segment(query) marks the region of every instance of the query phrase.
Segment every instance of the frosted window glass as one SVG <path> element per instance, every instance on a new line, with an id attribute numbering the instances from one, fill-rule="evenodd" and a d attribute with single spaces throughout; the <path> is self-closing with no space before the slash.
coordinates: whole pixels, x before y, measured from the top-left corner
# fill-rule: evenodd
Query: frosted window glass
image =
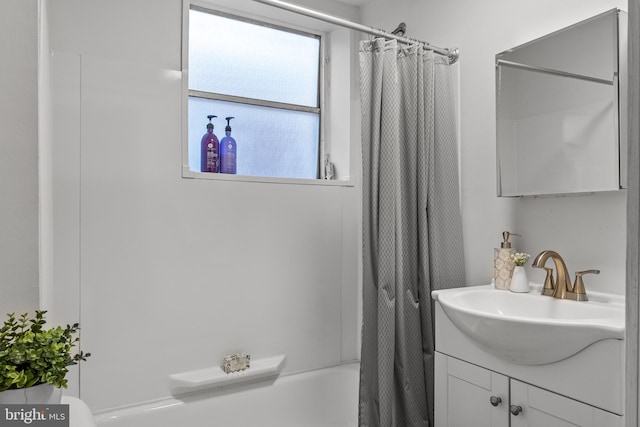
<path id="1" fill-rule="evenodd" d="M 297 34 L 190 9 L 189 24 L 189 89 L 314 107 L 318 107 L 319 50 L 320 46 L 319 38 Z"/>
<path id="2" fill-rule="evenodd" d="M 232 131 L 231 135 L 237 142 L 237 174 L 255 176 L 316 179 L 318 176 L 319 114 L 285 110 L 191 97 L 188 104 L 189 115 L 188 119 L 189 127 L 189 166 L 192 171 L 200 172 L 200 139 L 206 133 L 207 115 L 218 115 L 213 119 L 215 135 L 221 140 L 225 136 L 226 116 L 236 117 L 231 122 Z"/>

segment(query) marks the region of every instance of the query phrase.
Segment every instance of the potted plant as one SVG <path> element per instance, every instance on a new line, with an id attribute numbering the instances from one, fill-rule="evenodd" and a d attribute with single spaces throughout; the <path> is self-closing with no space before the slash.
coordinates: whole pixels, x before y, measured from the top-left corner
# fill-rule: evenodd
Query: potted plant
<path id="1" fill-rule="evenodd" d="M 7 403 L 55 403 L 50 400 L 52 395 L 54 400 L 60 400 L 60 393 L 54 393 L 54 387 L 59 390 L 67 387 L 67 379 L 68 367 L 86 359 L 91 354 L 80 352 L 73 354 L 73 350 L 79 339 L 76 334 L 79 329 L 78 323 L 64 327 L 58 326 L 49 329 L 45 328 L 46 321 L 45 317 L 46 311 L 36 311 L 33 319 L 27 312 L 17 317 L 12 313 L 7 314 L 8 318 L 0 330 L 0 401 Z M 25 401 L 27 391 L 47 396 L 48 401 L 44 402 L 37 401 L 29 402 Z M 36 401 L 44 397 L 35 397 Z M 11 392 L 18 389 L 17 393 Z M 18 394 L 17 400 L 14 394 Z"/>
<path id="2" fill-rule="evenodd" d="M 526 272 L 523 266 L 529 258 L 531 256 L 527 253 L 513 253 L 510 255 L 510 259 L 515 265 L 512 275 L 510 286 L 510 290 L 513 292 L 529 292 L 530 288 L 529 282 L 527 277 Z"/>

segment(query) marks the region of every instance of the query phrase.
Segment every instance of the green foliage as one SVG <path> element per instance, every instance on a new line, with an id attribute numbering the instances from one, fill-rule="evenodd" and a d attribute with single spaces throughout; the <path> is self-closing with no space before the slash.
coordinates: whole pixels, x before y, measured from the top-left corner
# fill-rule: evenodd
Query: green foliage
<path id="1" fill-rule="evenodd" d="M 523 266 L 529 258 L 531 256 L 527 253 L 514 253 L 510 254 L 510 260 L 517 266 Z"/>
<path id="2" fill-rule="evenodd" d="M 49 329 L 44 328 L 46 311 L 36 311 L 35 318 L 30 318 L 27 312 L 16 318 L 14 313 L 6 314 L 8 318 L 0 330 L 0 391 L 24 388 L 46 383 L 52 384 L 56 387 L 67 388 L 66 376 L 69 366 L 85 360 L 91 354 L 82 352 L 72 355 L 72 351 L 79 339 L 76 335 L 80 324 L 68 325 L 64 329 L 60 326 Z"/>

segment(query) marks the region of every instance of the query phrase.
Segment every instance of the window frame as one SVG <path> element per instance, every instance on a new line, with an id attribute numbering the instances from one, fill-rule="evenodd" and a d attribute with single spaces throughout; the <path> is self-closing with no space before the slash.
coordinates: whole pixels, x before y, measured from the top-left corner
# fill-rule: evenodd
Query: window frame
<path id="1" fill-rule="evenodd" d="M 329 76 L 326 67 L 328 61 L 327 46 L 328 33 L 307 28 L 303 29 L 292 24 L 282 25 L 267 17 L 251 17 L 251 14 L 237 11 L 229 12 L 223 7 L 207 1 L 195 0 L 183 0 L 182 50 L 181 54 L 182 72 L 182 174 L 183 178 L 216 180 L 303 184 L 312 185 L 329 185 L 352 186 L 351 179 L 343 180 L 324 180 L 325 170 L 324 159 L 326 154 L 325 139 L 326 119 L 328 115 L 326 111 L 327 99 L 327 80 Z M 247 98 L 232 95 L 220 94 L 190 90 L 188 77 L 189 71 L 189 14 L 191 9 L 200 11 L 289 32 L 318 38 L 320 43 L 319 61 L 318 98 L 318 107 L 313 107 Z M 317 178 L 295 178 L 205 173 L 189 169 L 188 149 L 188 101 L 190 96 L 223 101 L 239 102 L 254 105 L 317 113 L 319 117 L 318 156 L 317 162 L 318 174 Z"/>

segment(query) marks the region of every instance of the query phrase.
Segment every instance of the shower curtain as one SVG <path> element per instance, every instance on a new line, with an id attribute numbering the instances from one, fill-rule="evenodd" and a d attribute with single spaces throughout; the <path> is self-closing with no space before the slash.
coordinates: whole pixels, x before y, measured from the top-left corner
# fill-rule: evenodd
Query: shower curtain
<path id="1" fill-rule="evenodd" d="M 422 45 L 401 46 L 394 40 L 376 39 L 360 43 L 363 164 L 363 313 L 359 413 L 360 427 L 388 427 L 433 426 L 434 344 L 434 315 L 430 292 L 435 289 L 465 286 L 459 190 L 456 134 L 448 58 L 424 49 Z"/>

